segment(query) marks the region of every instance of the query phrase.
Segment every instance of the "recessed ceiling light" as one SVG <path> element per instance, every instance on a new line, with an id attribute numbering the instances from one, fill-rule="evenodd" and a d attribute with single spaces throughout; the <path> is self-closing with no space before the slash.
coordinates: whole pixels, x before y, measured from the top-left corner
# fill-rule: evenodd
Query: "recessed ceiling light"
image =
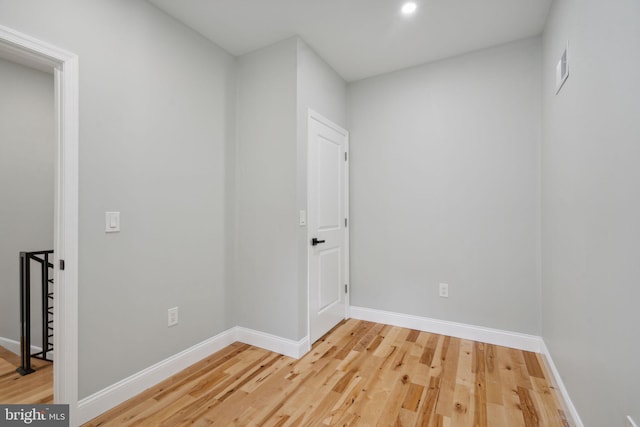
<path id="1" fill-rule="evenodd" d="M 414 13 L 415 12 L 417 8 L 417 4 L 414 2 L 407 2 L 402 6 L 401 10 L 402 14 L 406 15 L 410 15 Z"/>

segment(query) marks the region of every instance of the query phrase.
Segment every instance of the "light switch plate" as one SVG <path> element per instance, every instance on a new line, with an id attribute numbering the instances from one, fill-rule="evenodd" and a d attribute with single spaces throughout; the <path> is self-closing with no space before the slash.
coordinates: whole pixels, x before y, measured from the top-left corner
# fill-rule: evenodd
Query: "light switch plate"
<path id="1" fill-rule="evenodd" d="M 120 212 L 105 212 L 105 232 L 108 233 L 120 232 Z"/>
<path id="2" fill-rule="evenodd" d="M 306 215 L 306 211 L 304 210 L 300 210 L 299 213 L 299 225 L 301 226 L 305 226 L 307 223 Z"/>

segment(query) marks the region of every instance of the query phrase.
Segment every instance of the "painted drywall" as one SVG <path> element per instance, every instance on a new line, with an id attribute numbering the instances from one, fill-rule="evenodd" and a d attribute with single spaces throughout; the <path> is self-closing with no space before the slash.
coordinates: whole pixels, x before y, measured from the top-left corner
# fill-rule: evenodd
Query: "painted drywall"
<path id="1" fill-rule="evenodd" d="M 345 81 L 308 45 L 302 39 L 298 39 L 297 50 L 297 178 L 297 203 L 298 211 L 307 209 L 307 154 L 308 136 L 307 129 L 309 108 L 313 110 L 342 127 L 346 127 L 346 96 L 347 86 Z M 298 304 L 300 308 L 299 313 L 298 324 L 300 329 L 298 334 L 299 338 L 307 335 L 308 314 L 307 310 L 308 288 L 308 257 L 309 243 L 307 226 L 299 227 L 298 238 L 298 275 L 299 297 Z"/>
<path id="2" fill-rule="evenodd" d="M 307 112 L 310 107 L 343 126 L 346 121 L 346 82 L 300 38 L 295 37 L 239 57 L 237 61 L 238 72 L 236 116 L 237 143 L 235 165 L 236 212 L 235 219 L 236 239 L 233 295 L 235 308 L 231 314 L 235 324 L 290 339 L 299 340 L 307 336 L 307 229 L 298 224 L 299 210 L 306 210 L 307 196 L 306 178 Z"/>
<path id="3" fill-rule="evenodd" d="M 144 1 L 102 0 L 65 0 L 54 2 L 0 0 L 0 23 L 78 54 L 80 63 L 79 332 L 79 394 L 82 398 L 218 333 L 226 328 L 225 285 L 225 164 L 230 104 L 234 96 L 234 57 Z M 104 234 L 104 211 L 121 211 L 121 234 Z M 179 326 L 167 328 L 167 308 L 179 306 Z"/>
<path id="4" fill-rule="evenodd" d="M 54 113 L 54 86 L 53 75 L 0 59 L 0 184 L 0 266 L 0 337 L 20 342 L 20 299 L 19 284 L 20 276 L 19 253 L 25 251 L 36 251 L 53 249 L 54 150 L 55 144 Z M 32 271 L 32 322 L 32 345 L 41 346 L 41 314 L 40 275 L 38 265 L 34 263 Z"/>
<path id="5" fill-rule="evenodd" d="M 348 127 L 351 138 L 351 301 L 353 305 L 532 334 L 540 332 L 539 239 L 539 155 L 541 108 L 540 39 L 534 38 L 350 84 L 348 88 Z M 438 298 L 438 283 L 449 283 L 449 299 Z"/>
<path id="6" fill-rule="evenodd" d="M 588 426 L 623 426 L 627 414 L 640 421 L 640 347 L 636 325 L 640 324 L 640 312 L 637 307 L 640 296 L 640 268 L 638 244 L 640 240 L 640 193 L 637 186 L 640 181 L 640 49 L 640 5 L 637 1 L 555 0 L 544 36 L 543 134 L 542 157 L 542 239 L 543 245 L 542 334 L 582 420 Z M 568 41 L 570 76 L 559 94 L 555 96 L 555 66 Z"/>
<path id="7" fill-rule="evenodd" d="M 233 290 L 235 297 L 233 316 L 237 325 L 295 340 L 299 339 L 299 292 L 297 266 L 297 239 L 298 235 L 296 193 L 296 102 L 297 38 L 292 38 L 237 58 L 237 78 L 236 133 L 236 253 Z"/>

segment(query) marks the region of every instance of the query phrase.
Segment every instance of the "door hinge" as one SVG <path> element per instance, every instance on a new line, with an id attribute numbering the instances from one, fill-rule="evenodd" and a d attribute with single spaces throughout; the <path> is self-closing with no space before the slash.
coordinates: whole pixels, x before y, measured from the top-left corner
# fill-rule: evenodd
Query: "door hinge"
<path id="1" fill-rule="evenodd" d="M 346 151 L 344 154 L 345 161 L 348 161 L 348 154 Z"/>
<path id="2" fill-rule="evenodd" d="M 345 293 L 348 293 L 348 285 L 346 284 L 344 285 Z"/>
<path id="3" fill-rule="evenodd" d="M 348 220 L 346 217 L 344 220 L 345 227 L 349 226 L 348 225 Z"/>
<path id="4" fill-rule="evenodd" d="M 65 270 L 65 261 L 62 259 L 60 259 L 59 262 L 59 269 L 61 270 Z"/>

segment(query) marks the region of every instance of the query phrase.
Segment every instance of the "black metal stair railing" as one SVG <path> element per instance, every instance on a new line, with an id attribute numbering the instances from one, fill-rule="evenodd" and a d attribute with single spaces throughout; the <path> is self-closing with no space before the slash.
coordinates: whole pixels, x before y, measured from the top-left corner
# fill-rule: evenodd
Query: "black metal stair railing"
<path id="1" fill-rule="evenodd" d="M 49 355 L 53 350 L 53 340 L 54 332 L 53 317 L 54 303 L 53 279 L 50 273 L 54 266 L 50 260 L 53 250 L 26 252 L 20 252 L 20 301 L 21 333 L 20 345 L 21 355 L 21 366 L 16 370 L 22 375 L 26 375 L 35 371 L 31 366 L 31 357 L 53 362 Z M 31 354 L 31 271 L 32 261 L 40 264 L 41 275 L 42 323 L 42 351 Z"/>

